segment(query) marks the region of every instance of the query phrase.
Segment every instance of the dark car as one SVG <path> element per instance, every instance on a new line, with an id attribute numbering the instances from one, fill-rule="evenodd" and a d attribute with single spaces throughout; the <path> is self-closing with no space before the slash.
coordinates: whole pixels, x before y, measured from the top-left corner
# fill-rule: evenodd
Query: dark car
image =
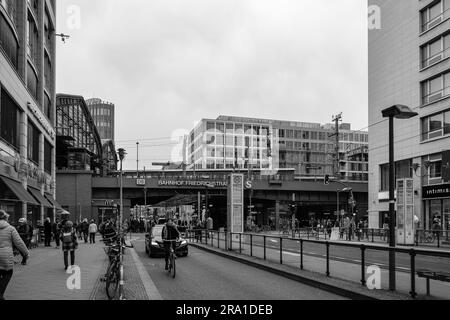
<path id="1" fill-rule="evenodd" d="M 151 257 L 160 257 L 164 256 L 165 252 L 164 245 L 161 235 L 164 225 L 155 225 L 151 230 L 149 234 L 146 234 L 145 243 L 145 249 L 147 254 Z M 186 240 L 181 237 L 176 243 L 176 247 L 175 252 L 178 257 L 184 256 L 185 258 L 188 254 L 188 244 Z"/>

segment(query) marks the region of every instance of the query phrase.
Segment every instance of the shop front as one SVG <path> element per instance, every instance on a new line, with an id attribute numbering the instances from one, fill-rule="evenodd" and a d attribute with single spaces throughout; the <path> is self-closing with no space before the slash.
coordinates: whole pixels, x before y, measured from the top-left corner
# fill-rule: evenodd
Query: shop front
<path id="1" fill-rule="evenodd" d="M 425 186 L 422 191 L 424 204 L 424 215 L 420 221 L 424 221 L 423 227 L 426 229 L 433 229 L 433 222 L 436 220 L 440 222 L 440 229 L 444 231 L 450 231 L 450 184 L 440 184 L 442 185 Z"/>

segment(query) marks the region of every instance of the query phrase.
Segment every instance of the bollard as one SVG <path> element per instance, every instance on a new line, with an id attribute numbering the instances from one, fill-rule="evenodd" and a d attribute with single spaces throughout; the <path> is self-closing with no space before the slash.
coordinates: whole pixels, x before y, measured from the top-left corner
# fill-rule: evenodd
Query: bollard
<path id="1" fill-rule="evenodd" d="M 374 241 L 374 229 L 372 229 L 372 244 Z"/>
<path id="2" fill-rule="evenodd" d="M 232 251 L 233 249 L 233 234 L 231 231 L 230 236 L 230 249 L 228 250 Z"/>
<path id="3" fill-rule="evenodd" d="M 227 236 L 228 232 L 225 232 L 225 243 L 224 248 L 227 252 L 228 251 L 228 247 Z"/>
<path id="4" fill-rule="evenodd" d="M 326 274 L 328 278 L 330 275 L 329 257 L 329 253 L 330 243 L 328 242 L 326 242 L 326 257 L 327 255 L 326 262 L 326 271 L 327 269 Z"/>
<path id="5" fill-rule="evenodd" d="M 302 270 L 304 269 L 303 262 L 303 240 L 300 240 L 300 269 Z"/>
<path id="6" fill-rule="evenodd" d="M 250 234 L 250 256 L 253 257 L 253 246 L 252 248 L 253 242 L 253 236 L 254 235 Z"/>
<path id="7" fill-rule="evenodd" d="M 440 231 L 438 231 L 437 234 L 437 247 L 440 248 Z"/>
<path id="8" fill-rule="evenodd" d="M 411 289 L 410 294 L 412 298 L 416 298 L 417 294 L 415 288 L 415 258 L 416 254 L 414 249 L 411 249 L 410 253 L 411 263 Z"/>
<path id="9" fill-rule="evenodd" d="M 214 234 L 215 233 L 211 232 L 211 246 L 214 247 Z"/>
<path id="10" fill-rule="evenodd" d="M 242 234 L 240 232 L 239 235 L 239 253 L 242 254 L 242 236 L 241 238 Z"/>
<path id="11" fill-rule="evenodd" d="M 283 246 L 282 248 L 283 238 L 280 237 L 280 264 L 283 264 L 282 252 Z"/>
<path id="12" fill-rule="evenodd" d="M 264 240 L 264 246 L 263 244 L 264 250 L 264 260 L 266 260 L 266 236 L 265 235 L 263 236 Z"/>
<path id="13" fill-rule="evenodd" d="M 364 287 L 366 284 L 365 264 L 365 251 L 366 249 L 364 245 L 361 245 L 361 282 Z"/>

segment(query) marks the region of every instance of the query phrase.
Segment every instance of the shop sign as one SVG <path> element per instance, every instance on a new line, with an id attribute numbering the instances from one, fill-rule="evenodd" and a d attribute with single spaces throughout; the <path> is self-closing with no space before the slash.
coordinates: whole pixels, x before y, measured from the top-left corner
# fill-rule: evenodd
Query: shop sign
<path id="1" fill-rule="evenodd" d="M 438 185 L 428 186 L 423 187 L 422 194 L 423 199 L 428 199 L 443 198 L 450 197 L 450 184 L 446 184 L 442 185 Z"/>

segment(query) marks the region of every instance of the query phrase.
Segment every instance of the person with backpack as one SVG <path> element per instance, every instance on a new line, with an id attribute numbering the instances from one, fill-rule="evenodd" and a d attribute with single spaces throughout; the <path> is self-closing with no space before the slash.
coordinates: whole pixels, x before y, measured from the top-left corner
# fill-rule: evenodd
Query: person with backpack
<path id="1" fill-rule="evenodd" d="M 64 255 L 64 260 L 65 270 L 69 269 L 68 268 L 68 255 L 70 251 L 71 265 L 72 267 L 75 262 L 75 251 L 78 247 L 77 237 L 75 227 L 74 229 L 72 221 L 67 221 L 63 227 L 60 234 L 60 238 L 62 243 L 62 248 Z"/>
<path id="2" fill-rule="evenodd" d="M 97 225 L 96 225 L 94 220 L 91 220 L 91 224 L 89 226 L 89 236 L 90 244 L 95 244 L 95 237 L 98 230 L 98 229 Z"/>
<path id="3" fill-rule="evenodd" d="M 31 245 L 31 243 L 32 231 L 30 226 L 25 218 L 20 218 L 19 220 L 19 224 L 17 228 L 18 233 L 20 237 L 25 244 L 28 249 L 30 249 Z"/>

